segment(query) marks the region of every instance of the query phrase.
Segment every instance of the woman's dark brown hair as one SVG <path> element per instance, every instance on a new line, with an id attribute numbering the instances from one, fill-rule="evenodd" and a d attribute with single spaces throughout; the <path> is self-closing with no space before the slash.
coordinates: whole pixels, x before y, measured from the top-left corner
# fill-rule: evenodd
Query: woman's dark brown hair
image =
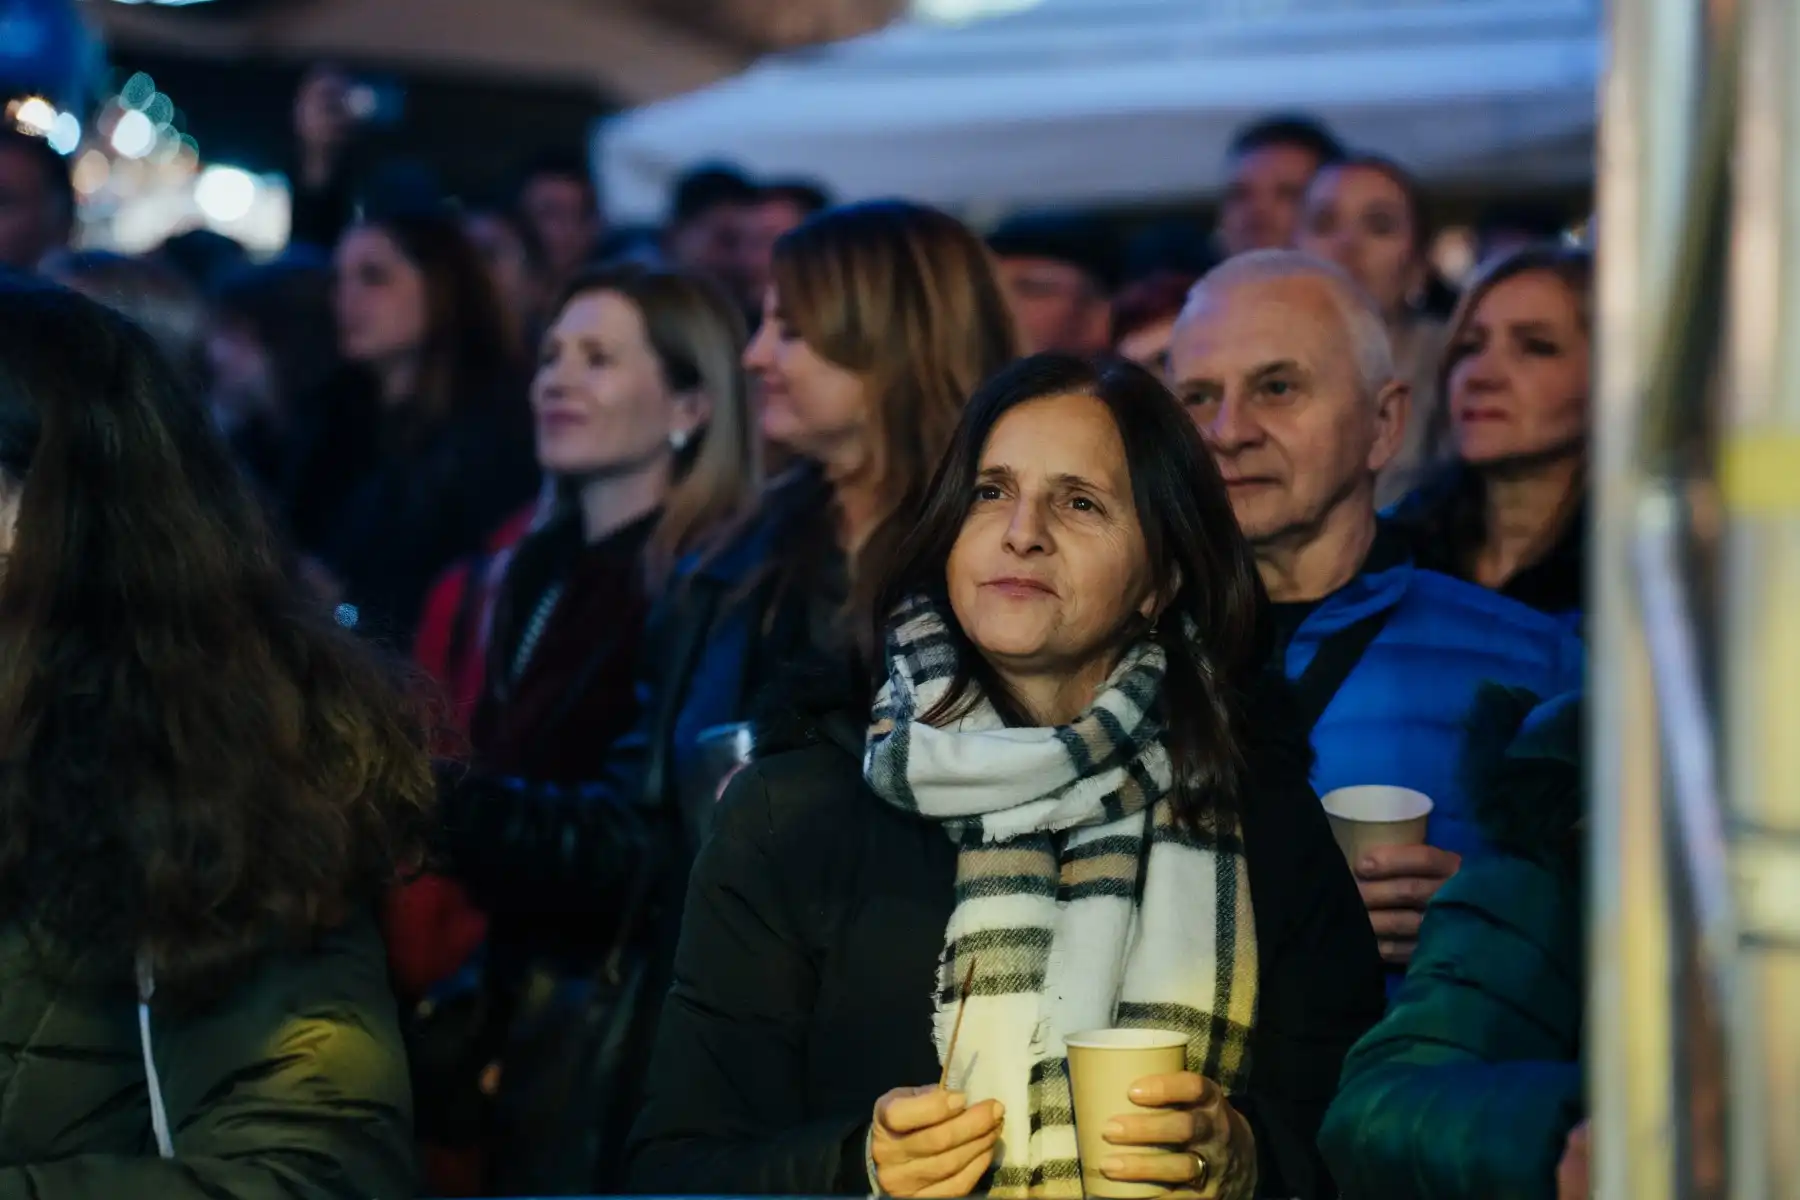
<path id="1" fill-rule="evenodd" d="M 1265 592 L 1214 462 L 1186 411 L 1154 375 L 1133 363 L 1045 354 L 1021 360 L 984 385 L 969 402 L 947 452 L 926 493 L 923 511 L 877 591 L 876 646 L 886 641 L 888 617 L 908 597 L 928 593 L 948 612 L 946 568 L 974 498 L 983 450 L 997 424 L 1011 409 L 1040 398 L 1067 395 L 1090 395 L 1106 405 L 1121 436 L 1155 593 L 1173 596 L 1153 627 L 1125 631 L 1128 637 L 1153 636 L 1169 658 L 1161 700 L 1182 815 L 1191 819 L 1236 803 L 1248 737 L 1244 706 L 1268 653 L 1271 634 Z M 980 690 L 1009 724 L 1028 724 L 1024 710 L 953 621 L 960 670 L 944 700 L 923 718 L 939 724 L 965 712 Z"/>
<path id="2" fill-rule="evenodd" d="M 423 276 L 426 316 L 416 387 L 402 415 L 415 436 L 433 428 L 466 406 L 509 400 L 524 372 L 522 346 L 482 259 L 457 219 L 445 212 L 394 212 L 367 221 L 365 227 L 382 232 Z"/>
<path id="3" fill-rule="evenodd" d="M 23 926 L 42 945 L 129 976 L 135 955 L 147 954 L 161 995 L 198 1001 L 216 996 L 272 946 L 299 945 L 372 901 L 401 865 L 415 863 L 433 789 L 422 706 L 284 572 L 261 513 L 200 406 L 142 331 L 93 302 L 48 285 L 0 281 L 0 495 L 17 503 L 16 535 L 0 586 L 0 922 Z"/>

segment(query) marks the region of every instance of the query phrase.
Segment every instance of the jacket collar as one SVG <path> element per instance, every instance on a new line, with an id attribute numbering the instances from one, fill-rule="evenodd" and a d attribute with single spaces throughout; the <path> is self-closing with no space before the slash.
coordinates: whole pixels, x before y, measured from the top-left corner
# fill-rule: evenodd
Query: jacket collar
<path id="1" fill-rule="evenodd" d="M 1293 639 L 1295 644 L 1316 642 L 1368 616 L 1397 607 L 1406 595 L 1417 569 L 1403 537 L 1384 522 L 1377 525 L 1376 539 L 1363 570 L 1337 591 L 1326 597 L 1301 624 Z"/>

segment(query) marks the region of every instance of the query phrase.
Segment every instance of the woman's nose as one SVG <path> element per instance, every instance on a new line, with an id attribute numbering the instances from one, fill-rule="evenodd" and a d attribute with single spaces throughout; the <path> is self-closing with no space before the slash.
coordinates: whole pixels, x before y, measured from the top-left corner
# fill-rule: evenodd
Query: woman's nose
<path id="1" fill-rule="evenodd" d="M 767 321 L 760 325 L 744 351 L 742 361 L 745 369 L 754 372 L 764 372 L 773 366 L 773 334 Z"/>
<path id="2" fill-rule="evenodd" d="M 1461 374 L 1461 386 L 1467 390 L 1477 392 L 1491 392 L 1503 389 L 1507 381 L 1501 365 L 1490 350 L 1482 350 L 1473 354 L 1465 361 Z"/>
<path id="3" fill-rule="evenodd" d="M 1045 524 L 1037 504 L 1029 499 L 1022 499 L 1014 504 L 1006 530 L 1004 542 L 1007 549 L 1013 553 L 1021 556 L 1045 551 L 1048 547 L 1045 532 Z"/>

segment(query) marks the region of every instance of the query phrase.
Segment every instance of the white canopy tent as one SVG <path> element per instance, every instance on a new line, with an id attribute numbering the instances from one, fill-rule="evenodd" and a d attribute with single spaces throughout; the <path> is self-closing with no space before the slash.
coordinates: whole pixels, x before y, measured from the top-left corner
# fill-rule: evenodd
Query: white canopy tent
<path id="1" fill-rule="evenodd" d="M 1305 111 L 1324 118 L 1349 143 L 1403 160 L 1428 181 L 1527 186 L 1591 179 L 1601 24 L 1598 0 L 1011 0 L 1016 12 L 955 26 L 913 18 L 875 34 L 819 50 L 767 60 L 734 79 L 614 117 L 597 127 L 595 154 L 607 207 L 617 220 L 661 218 L 673 179 L 698 161 L 727 158 L 758 174 L 815 176 L 845 200 L 899 194 L 965 211 L 1028 205 L 1151 202 L 1206 194 L 1219 187 L 1228 137 L 1246 120 L 1274 111 Z"/>

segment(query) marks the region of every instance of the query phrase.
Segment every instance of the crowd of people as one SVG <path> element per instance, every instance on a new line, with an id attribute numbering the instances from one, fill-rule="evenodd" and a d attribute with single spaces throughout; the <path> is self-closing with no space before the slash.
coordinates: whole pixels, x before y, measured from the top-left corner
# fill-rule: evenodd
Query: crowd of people
<path id="1" fill-rule="evenodd" d="M 951 215 L 901 199 L 837 204 L 817 186 L 706 163 L 684 177 L 658 230 L 609 229 L 580 159 L 535 161 L 502 202 L 454 204 L 395 183 L 359 155 L 337 72 L 316 70 L 296 98 L 293 245 L 272 262 L 199 232 L 135 258 L 69 247 L 77 213 L 65 162 L 36 137 L 0 131 L 0 450 L 0 1068 L 0 1197 L 662 1194 L 1081 1196 L 1064 1036 L 1118 1024 L 1187 1033 L 1186 1071 L 1140 1080 L 1103 1174 L 1199 1197 L 1585 1197 L 1580 882 L 1585 480 L 1589 422 L 1590 257 L 1538 212 L 1496 213 L 1476 275 L 1458 292 L 1433 270 L 1424 191 L 1400 163 L 1346 149 L 1317 121 L 1272 117 L 1234 140 L 1216 231 L 1130 238 L 1085 213 L 1024 212 L 982 236 Z M 1411 788 L 1433 800 L 1425 841 L 1343 856 L 1319 797 L 1366 783 Z"/>

